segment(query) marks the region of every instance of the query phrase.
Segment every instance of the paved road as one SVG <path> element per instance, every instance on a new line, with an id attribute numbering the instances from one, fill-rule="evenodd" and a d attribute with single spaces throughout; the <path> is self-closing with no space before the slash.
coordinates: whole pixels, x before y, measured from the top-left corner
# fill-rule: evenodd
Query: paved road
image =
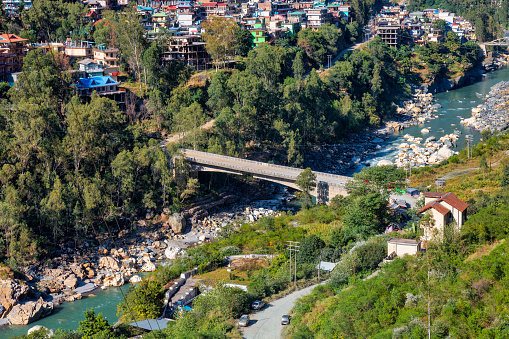
<path id="1" fill-rule="evenodd" d="M 248 339 L 277 339 L 281 338 L 281 333 L 284 327 L 280 324 L 282 315 L 289 314 L 296 300 L 306 295 L 311 293 L 312 290 L 316 285 L 311 286 L 295 292 L 283 298 L 277 300 L 268 305 L 262 310 L 252 315 L 250 325 L 244 329 L 243 338 Z"/>

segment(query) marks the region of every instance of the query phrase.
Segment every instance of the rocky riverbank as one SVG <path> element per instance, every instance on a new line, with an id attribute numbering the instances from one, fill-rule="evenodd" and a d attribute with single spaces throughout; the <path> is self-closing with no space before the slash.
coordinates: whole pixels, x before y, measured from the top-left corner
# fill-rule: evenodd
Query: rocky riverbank
<path id="1" fill-rule="evenodd" d="M 433 94 L 427 92 L 426 88 L 414 88 L 412 97 L 400 103 L 397 107 L 397 112 L 393 120 L 385 122 L 381 127 L 374 129 L 368 129 L 365 134 L 352 134 L 345 139 L 343 143 L 334 145 L 324 145 L 311 147 L 306 154 L 306 160 L 304 166 L 313 168 L 314 170 L 337 174 L 345 174 L 352 168 L 365 161 L 372 156 L 373 153 L 382 148 L 381 144 L 394 132 L 400 131 L 413 125 L 422 124 L 438 117 L 435 113 L 441 106 L 435 102 Z"/>
<path id="2" fill-rule="evenodd" d="M 155 271 L 158 265 L 184 255 L 188 247 L 212 241 L 223 227 L 231 223 L 256 222 L 260 217 L 279 215 L 279 211 L 292 208 L 284 206 L 286 202 L 294 198 L 293 194 L 277 185 L 266 183 L 255 183 L 241 189 L 233 185 L 215 197 L 197 200 L 192 207 L 180 213 L 171 213 L 166 209 L 158 216 L 149 211 L 144 218 L 136 220 L 132 232 L 125 230 L 112 230 L 118 237 L 111 239 L 106 238 L 99 240 L 100 246 L 92 246 L 93 240 L 83 243 L 79 248 L 74 248 L 68 244 L 60 249 L 51 260 L 45 263 L 31 264 L 21 270 L 23 278 L 17 276 L 8 268 L 0 268 L 0 325 L 26 325 L 52 313 L 54 307 L 64 302 L 79 300 L 96 289 L 119 286 L 128 282 L 135 283 L 140 282 L 141 278 L 137 273 Z"/>
<path id="3" fill-rule="evenodd" d="M 478 131 L 482 131 L 487 129 L 493 132 L 499 132 L 509 128 L 509 116 L 508 112 L 509 98 L 509 81 L 503 81 L 493 86 L 492 86 L 489 93 L 485 99 L 485 103 L 472 109 L 472 117 L 461 121 L 461 123 Z"/>

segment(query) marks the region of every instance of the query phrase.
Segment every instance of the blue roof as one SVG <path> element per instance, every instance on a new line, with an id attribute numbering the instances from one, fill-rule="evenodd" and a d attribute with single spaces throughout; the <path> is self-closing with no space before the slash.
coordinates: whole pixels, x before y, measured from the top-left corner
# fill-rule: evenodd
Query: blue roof
<path id="1" fill-rule="evenodd" d="M 98 77 L 84 78 L 80 78 L 77 83 L 77 88 L 85 89 L 88 88 L 95 88 L 104 86 L 119 85 L 119 83 L 114 80 L 109 76 L 96 76 Z"/>

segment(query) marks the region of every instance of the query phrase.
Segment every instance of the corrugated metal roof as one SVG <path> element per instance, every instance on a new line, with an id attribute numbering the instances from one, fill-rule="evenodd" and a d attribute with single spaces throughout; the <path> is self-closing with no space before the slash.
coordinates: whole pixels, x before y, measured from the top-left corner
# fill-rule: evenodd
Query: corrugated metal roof
<path id="1" fill-rule="evenodd" d="M 158 319 L 149 319 L 132 323 L 129 324 L 129 325 L 147 330 L 149 331 L 162 329 L 167 327 L 167 323 L 170 321 L 174 321 L 171 319 L 165 318 L 162 318 Z"/>

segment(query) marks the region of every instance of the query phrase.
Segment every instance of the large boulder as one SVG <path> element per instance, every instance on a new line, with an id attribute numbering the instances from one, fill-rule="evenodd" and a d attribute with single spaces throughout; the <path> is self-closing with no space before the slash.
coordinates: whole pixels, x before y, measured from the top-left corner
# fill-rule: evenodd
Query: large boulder
<path id="1" fill-rule="evenodd" d="M 179 213 L 174 213 L 173 215 L 169 216 L 168 221 L 169 226 L 170 226 L 174 233 L 181 233 L 185 231 L 186 225 L 186 219 Z"/>
<path id="2" fill-rule="evenodd" d="M 77 278 L 74 274 L 72 274 L 66 278 L 63 283 L 64 286 L 71 289 L 75 289 L 78 286 L 79 282 Z"/>
<path id="3" fill-rule="evenodd" d="M 152 272 L 156 270 L 156 269 L 155 265 L 151 262 L 145 262 L 145 264 L 141 267 L 140 271 L 143 272 Z"/>
<path id="4" fill-rule="evenodd" d="M 443 147 L 439 149 L 437 153 L 438 155 L 439 156 L 444 159 L 448 159 L 450 157 L 454 155 L 454 151 L 450 149 L 450 148 L 444 145 Z"/>
<path id="5" fill-rule="evenodd" d="M 37 301 L 30 301 L 23 304 L 19 304 L 14 306 L 8 316 L 8 320 L 15 325 L 26 325 L 30 323 L 48 315 L 53 311 L 53 303 L 43 301 L 42 298 Z"/>
<path id="6" fill-rule="evenodd" d="M 177 247 L 174 248 L 170 247 L 165 250 L 165 257 L 168 259 L 174 260 L 179 255 L 183 254 L 184 252 L 181 248 Z"/>
<path id="7" fill-rule="evenodd" d="M 26 299 L 29 288 L 26 284 L 21 284 L 15 280 L 11 279 L 5 280 L 0 280 L 0 304 L 3 308 L 0 308 L 0 318 L 4 318 L 19 301 Z"/>
<path id="8" fill-rule="evenodd" d="M 139 283 L 143 280 L 142 279 L 141 277 L 137 275 L 133 275 L 130 279 L 129 282 L 132 283 Z"/>
<path id="9" fill-rule="evenodd" d="M 114 275 L 109 275 L 105 276 L 102 282 L 103 286 L 105 287 L 109 287 L 113 286 L 116 287 L 124 285 L 125 282 L 123 276 L 120 274 L 116 274 Z"/>
<path id="10" fill-rule="evenodd" d="M 106 256 L 108 257 L 101 257 L 99 260 L 99 269 L 103 268 L 108 269 L 110 269 L 116 271 L 120 271 L 120 264 L 118 260 L 112 257 Z"/>

